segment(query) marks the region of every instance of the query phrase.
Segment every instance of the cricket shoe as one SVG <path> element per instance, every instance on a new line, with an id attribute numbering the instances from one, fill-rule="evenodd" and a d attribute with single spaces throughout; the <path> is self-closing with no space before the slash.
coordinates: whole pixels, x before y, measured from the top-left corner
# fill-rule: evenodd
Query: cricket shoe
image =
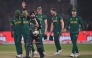
<path id="1" fill-rule="evenodd" d="M 22 54 L 18 54 L 17 56 L 16 54 L 16 58 L 22 58 Z"/>
<path id="2" fill-rule="evenodd" d="M 81 55 L 79 53 L 75 53 L 75 57 L 77 57 Z"/>
<path id="3" fill-rule="evenodd" d="M 46 55 L 45 51 L 44 53 L 43 51 L 44 57 Z"/>
<path id="4" fill-rule="evenodd" d="M 58 55 L 61 55 L 59 54 L 63 51 L 62 50 L 58 50 L 57 54 L 58 52 Z"/>
<path id="5" fill-rule="evenodd" d="M 32 52 L 36 55 L 38 55 L 38 51 L 36 51 Z"/>
<path id="6" fill-rule="evenodd" d="M 70 56 L 70 57 L 74 57 L 75 56 L 72 52 Z"/>

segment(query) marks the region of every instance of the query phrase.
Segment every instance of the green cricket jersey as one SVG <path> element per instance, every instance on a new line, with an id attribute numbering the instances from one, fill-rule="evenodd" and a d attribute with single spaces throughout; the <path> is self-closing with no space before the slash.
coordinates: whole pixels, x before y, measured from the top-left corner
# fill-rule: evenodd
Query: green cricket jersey
<path id="1" fill-rule="evenodd" d="M 43 30 L 45 27 L 44 19 L 45 21 L 47 19 L 45 14 L 36 14 L 36 18 L 39 19 L 39 20 L 41 24 Z"/>
<path id="2" fill-rule="evenodd" d="M 69 18 L 66 24 L 65 28 L 67 29 L 70 24 L 70 32 L 79 32 L 79 25 L 81 25 L 83 31 L 84 29 L 84 27 L 81 17 L 78 16 L 74 17 L 69 17 Z"/>
<path id="3" fill-rule="evenodd" d="M 11 23 L 14 27 L 14 31 L 21 31 L 22 27 L 22 18 L 20 16 L 19 19 L 14 17 L 15 18 L 12 18 L 11 22 L 10 20 L 10 25 Z"/>
<path id="4" fill-rule="evenodd" d="M 63 19 L 61 15 L 57 14 L 57 15 L 52 17 L 52 22 L 54 26 L 54 29 L 58 29 L 61 28 L 61 24 L 60 20 L 62 20 Z"/>
<path id="5" fill-rule="evenodd" d="M 25 30 L 29 30 L 29 24 L 30 24 L 29 20 L 25 17 L 23 17 L 23 24 L 22 29 Z"/>

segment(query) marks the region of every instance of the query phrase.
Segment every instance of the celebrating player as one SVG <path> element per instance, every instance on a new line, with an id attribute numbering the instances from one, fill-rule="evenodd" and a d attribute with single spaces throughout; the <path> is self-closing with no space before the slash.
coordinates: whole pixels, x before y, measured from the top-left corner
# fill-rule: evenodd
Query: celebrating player
<path id="1" fill-rule="evenodd" d="M 36 18 L 40 20 L 41 25 L 40 34 L 41 44 L 42 42 L 43 53 L 45 54 L 44 46 L 43 43 L 42 38 L 45 34 L 46 35 L 48 25 L 47 27 L 47 19 L 45 14 L 42 14 L 42 8 L 40 7 L 38 7 L 37 10 Z"/>
<path id="2" fill-rule="evenodd" d="M 73 46 L 72 48 L 72 52 L 70 56 L 73 57 L 75 56 L 76 57 L 80 55 L 78 49 L 77 44 L 76 44 L 79 32 L 79 25 L 81 25 L 83 32 L 84 33 L 85 33 L 84 28 L 84 26 L 82 20 L 80 16 L 77 16 L 77 10 L 74 8 L 72 8 L 72 13 L 71 11 L 72 15 L 71 18 L 70 16 L 67 22 L 65 28 L 66 28 L 65 31 L 68 27 L 69 25 L 70 27 L 70 35 Z"/>
<path id="3" fill-rule="evenodd" d="M 22 48 L 21 39 L 21 35 L 22 23 L 22 18 L 20 16 L 20 12 L 21 11 L 17 10 L 15 12 L 15 17 L 13 18 L 12 19 L 10 23 L 10 28 L 11 26 L 10 30 L 11 28 L 11 34 L 13 38 L 13 34 L 14 36 L 14 40 L 17 53 L 16 57 L 22 57 Z"/>
<path id="4" fill-rule="evenodd" d="M 23 2 L 22 5 L 24 11 L 24 15 L 25 13 L 26 15 L 25 14 L 26 18 L 29 22 L 29 26 L 30 34 L 28 40 L 27 38 L 26 47 L 26 56 L 23 58 L 31 58 L 29 56 L 29 52 L 32 47 L 32 43 L 33 39 L 35 39 L 37 48 L 38 53 L 39 51 L 40 57 L 40 58 L 44 58 L 44 56 L 41 43 L 39 36 L 39 29 L 41 29 L 41 25 L 39 20 L 35 18 L 35 13 L 33 12 L 31 12 L 29 16 L 25 8 L 25 2 Z M 26 24 L 28 23 L 26 22 L 25 22 Z M 32 52 L 34 52 L 33 49 Z M 24 21 L 24 20 L 23 19 L 23 21 Z M 24 25 L 24 24 L 23 23 L 23 25 Z M 30 47 L 31 47 L 31 48 L 30 49 Z"/>
<path id="5" fill-rule="evenodd" d="M 54 55 L 58 55 L 62 52 L 59 40 L 59 37 L 61 33 L 64 28 L 64 22 L 62 17 L 60 16 L 62 15 L 57 14 L 56 9 L 52 8 L 51 7 L 50 11 L 53 16 L 52 19 L 51 28 L 50 33 L 54 32 L 54 40 L 56 48 L 56 53 L 54 53 Z"/>

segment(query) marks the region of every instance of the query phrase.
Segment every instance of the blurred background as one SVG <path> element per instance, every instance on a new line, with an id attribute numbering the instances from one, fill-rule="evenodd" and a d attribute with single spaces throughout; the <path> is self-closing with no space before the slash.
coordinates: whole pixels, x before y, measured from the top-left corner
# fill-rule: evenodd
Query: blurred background
<path id="1" fill-rule="evenodd" d="M 18 9 L 22 12 L 22 8 L 21 5 L 22 1 L 25 1 L 27 5 L 26 8 L 28 11 L 28 12 L 35 11 L 37 10 L 35 9 L 39 6 L 41 6 L 43 10 L 43 13 L 46 14 L 48 21 L 48 25 L 50 28 L 50 24 L 52 15 L 50 13 L 50 9 L 53 8 L 51 7 L 56 8 L 57 12 L 62 15 L 63 18 L 65 22 L 65 24 L 68 18 L 71 14 L 71 11 L 72 7 L 78 8 L 77 9 L 78 15 L 81 16 L 86 29 L 87 30 L 92 30 L 92 0 L 0 0 L 0 31 L 9 31 L 10 27 L 9 28 L 10 20 L 14 15 L 14 11 Z M 49 27 L 48 30 L 49 32 Z"/>

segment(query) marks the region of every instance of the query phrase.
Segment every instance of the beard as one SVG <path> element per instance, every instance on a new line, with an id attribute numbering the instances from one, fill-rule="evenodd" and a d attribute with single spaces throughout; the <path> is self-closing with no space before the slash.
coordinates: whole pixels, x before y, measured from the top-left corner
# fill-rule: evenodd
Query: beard
<path id="1" fill-rule="evenodd" d="M 16 14 L 16 16 L 14 17 L 19 18 L 20 14 Z"/>

